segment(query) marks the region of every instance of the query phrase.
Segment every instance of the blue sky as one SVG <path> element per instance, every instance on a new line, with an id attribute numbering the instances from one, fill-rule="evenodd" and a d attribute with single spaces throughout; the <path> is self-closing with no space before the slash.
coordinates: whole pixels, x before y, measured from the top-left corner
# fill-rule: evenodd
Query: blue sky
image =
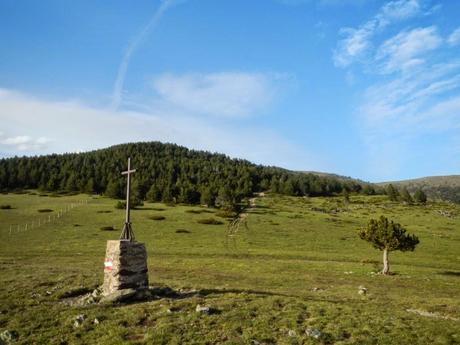
<path id="1" fill-rule="evenodd" d="M 156 140 L 181 144 L 191 148 L 215 151 L 261 163 L 299 170 L 327 171 L 372 181 L 394 180 L 432 175 L 460 174 L 460 5 L 459 1 L 413 0 L 378 1 L 374 0 L 153 0 L 146 1 L 58 0 L 1 0 L 0 8 L 0 156 L 44 154 L 54 152 L 79 152 L 125 142 Z"/>

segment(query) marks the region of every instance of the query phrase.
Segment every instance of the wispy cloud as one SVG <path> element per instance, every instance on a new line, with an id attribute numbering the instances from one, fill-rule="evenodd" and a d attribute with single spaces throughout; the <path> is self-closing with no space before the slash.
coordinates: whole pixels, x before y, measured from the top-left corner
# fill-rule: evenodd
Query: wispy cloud
<path id="1" fill-rule="evenodd" d="M 216 119 L 212 121 L 174 110 L 170 108 L 163 108 L 146 112 L 120 110 L 116 111 L 91 107 L 82 103 L 66 101 L 57 102 L 38 99 L 22 93 L 0 89 L 0 116 L 3 122 L 4 137 L 0 138 L 0 152 L 11 156 L 17 153 L 21 144 L 34 144 L 24 148 L 26 154 L 35 154 L 73 152 L 91 150 L 125 142 L 158 140 L 164 142 L 172 142 L 192 148 L 225 153 L 233 157 L 245 158 L 257 163 L 277 165 L 293 169 L 297 169 L 314 166 L 315 157 L 261 124 L 254 125 L 242 124 L 234 124 Z M 42 138 L 33 139 L 33 133 L 42 133 Z M 45 138 L 53 138 L 52 142 Z M 46 142 L 46 146 L 38 145 Z"/>
<path id="2" fill-rule="evenodd" d="M 374 35 L 392 23 L 413 17 L 422 13 L 422 6 L 419 0 L 397 0 L 389 2 L 382 6 L 377 14 L 373 18 L 356 28 L 342 28 L 339 33 L 343 38 L 338 43 L 333 55 L 334 64 L 339 67 L 345 67 L 357 61 L 362 61 L 372 46 L 373 46 L 372 39 Z"/>
<path id="3" fill-rule="evenodd" d="M 456 29 L 449 35 L 447 41 L 450 46 L 455 46 L 459 44 L 460 44 L 460 27 Z"/>
<path id="4" fill-rule="evenodd" d="M 436 27 L 431 26 L 424 28 L 418 28 L 408 31 L 402 31 L 395 36 L 387 40 L 378 48 L 376 56 L 376 61 L 382 64 L 381 72 L 386 73 L 391 73 L 397 71 L 404 71 L 408 69 L 424 63 L 425 61 L 422 56 L 428 52 L 437 49 L 442 43 L 442 38 L 438 35 Z"/>
<path id="5" fill-rule="evenodd" d="M 400 176 L 410 160 L 416 157 L 423 160 L 423 154 L 418 152 L 418 142 L 427 136 L 446 145 L 437 147 L 436 156 L 452 157 L 452 148 L 446 143 L 453 142 L 460 136 L 460 60 L 452 58 L 449 46 L 454 46 L 460 34 L 455 30 L 447 37 L 442 36 L 435 25 L 419 27 L 405 28 L 389 37 L 390 25 L 412 18 L 434 14 L 439 6 L 426 8 L 426 4 L 416 0 L 401 0 L 387 2 L 376 15 L 356 28 L 341 29 L 341 33 L 344 37 L 338 42 L 333 58 L 336 66 L 347 69 L 347 74 L 352 73 L 356 78 L 360 78 L 359 69 L 346 68 L 354 63 L 365 67 L 366 79 L 371 82 L 364 91 L 356 109 L 357 123 L 368 154 L 368 173 L 378 178 L 390 179 L 396 175 Z"/>
<path id="6" fill-rule="evenodd" d="M 161 75 L 153 79 L 153 85 L 154 89 L 163 101 L 188 113 L 210 115 L 220 117 L 239 117 L 251 115 L 264 108 L 272 102 L 274 94 L 274 87 L 273 82 L 276 77 L 267 74 L 257 73 L 228 72 L 202 74 L 204 73 L 193 73 L 181 75 L 167 74 Z"/>
<path id="7" fill-rule="evenodd" d="M 111 108 L 115 110 L 121 105 L 123 97 L 123 88 L 129 64 L 132 56 L 142 42 L 152 31 L 158 24 L 163 16 L 170 7 L 177 2 L 174 0 L 162 0 L 161 4 L 158 9 L 156 9 L 148 23 L 143 28 L 134 38 L 129 44 L 124 54 L 118 69 L 116 80 L 113 87 L 112 100 Z"/>
<path id="8" fill-rule="evenodd" d="M 444 101 L 438 97 L 444 96 L 460 88 L 460 61 L 453 62 L 437 64 L 421 68 L 409 74 L 405 74 L 393 79 L 369 87 L 365 93 L 364 102 L 361 106 L 359 113 L 369 128 L 391 130 L 406 131 L 415 131 L 420 128 L 414 127 L 428 118 L 425 114 L 437 109 L 436 105 Z M 437 120 L 446 119 L 446 116 L 439 115 Z M 428 127 L 433 127 L 433 124 L 425 123 Z"/>

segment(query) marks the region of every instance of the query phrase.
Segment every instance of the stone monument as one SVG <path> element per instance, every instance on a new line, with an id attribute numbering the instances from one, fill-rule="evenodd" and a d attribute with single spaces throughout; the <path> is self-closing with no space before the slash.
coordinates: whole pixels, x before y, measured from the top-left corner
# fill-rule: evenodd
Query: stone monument
<path id="1" fill-rule="evenodd" d="M 131 169 L 131 161 L 128 157 L 128 170 L 121 173 L 127 176 L 126 217 L 121 236 L 119 240 L 111 240 L 107 241 L 106 253 L 104 265 L 104 282 L 102 292 L 103 296 L 130 294 L 147 289 L 148 287 L 148 279 L 147 256 L 145 245 L 134 240 L 134 235 L 130 220 L 130 192 L 131 174 L 135 172 L 135 169 Z"/>

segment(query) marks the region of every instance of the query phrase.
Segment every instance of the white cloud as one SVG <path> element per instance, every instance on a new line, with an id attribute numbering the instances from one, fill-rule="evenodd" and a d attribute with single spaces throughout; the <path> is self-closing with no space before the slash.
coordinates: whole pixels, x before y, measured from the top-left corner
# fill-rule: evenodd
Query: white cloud
<path id="1" fill-rule="evenodd" d="M 126 142 L 158 140 L 164 142 L 172 142 L 192 148 L 225 153 L 233 157 L 245 158 L 257 163 L 283 166 L 293 169 L 298 169 L 312 166 L 313 157 L 276 133 L 260 124 L 255 127 L 244 123 L 240 125 L 214 119 L 205 121 L 202 117 L 184 116 L 172 109 L 164 108 L 149 112 L 116 111 L 94 108 L 78 102 L 58 102 L 39 99 L 17 92 L 0 89 L 0 116 L 3 131 L 8 134 L 7 139 L 1 136 L 0 151 L 7 156 L 16 154 L 20 147 L 8 144 L 22 142 L 26 145 L 33 145 L 24 148 L 27 154 L 38 154 L 86 151 Z M 35 134 L 40 132 L 40 137 L 33 140 Z M 52 142 L 47 138 L 53 138 Z"/>
<path id="2" fill-rule="evenodd" d="M 422 13 L 422 7 L 419 0 L 396 0 L 389 2 L 382 6 L 377 14 L 373 18 L 356 28 L 343 28 L 338 32 L 343 38 L 338 43 L 333 55 L 333 60 L 336 67 L 345 67 L 356 61 L 361 61 L 366 55 L 373 45 L 371 40 L 376 33 L 392 23 L 413 17 Z"/>
<path id="3" fill-rule="evenodd" d="M 154 79 L 153 84 L 154 89 L 158 93 L 162 100 L 182 110 L 196 114 L 202 114 L 220 117 L 238 117 L 251 115 L 264 108 L 271 103 L 274 91 L 271 78 L 267 75 L 254 73 L 226 72 L 221 73 L 201 74 L 197 73 L 181 75 L 165 74 Z"/>
<path id="4" fill-rule="evenodd" d="M 336 66 L 340 67 L 344 67 L 363 57 L 366 52 L 372 45 L 370 39 L 375 29 L 376 21 L 371 21 L 357 29 L 349 28 L 343 28 L 340 30 L 340 34 L 345 37 L 338 42 L 338 46 L 334 51 L 333 59 Z"/>
<path id="5" fill-rule="evenodd" d="M 421 13 L 422 7 L 418 0 L 398 0 L 396 1 L 391 1 L 383 5 L 378 16 L 376 16 L 380 19 L 381 25 L 393 20 L 401 20 L 409 18 Z"/>
<path id="6" fill-rule="evenodd" d="M 37 139 L 33 139 L 32 137 L 25 135 L 18 135 L 20 136 L 9 137 L 3 138 L 5 139 L 0 140 L 0 145 L 4 145 L 8 147 L 12 148 L 17 151 L 39 151 L 45 148 L 48 143 L 53 141 L 45 137 L 41 137 Z M 3 136 L 3 132 L 0 136 L 4 137 Z"/>
<path id="7" fill-rule="evenodd" d="M 376 60 L 382 63 L 382 67 L 381 71 L 384 73 L 391 73 L 397 71 L 404 71 L 425 62 L 421 56 L 425 53 L 437 49 L 442 43 L 442 38 L 438 35 L 436 27 L 432 26 L 430 27 L 422 28 L 418 28 L 408 31 L 404 31 L 399 33 L 395 36 L 387 40 L 377 49 Z"/>
<path id="8" fill-rule="evenodd" d="M 459 44 L 460 42 L 460 27 L 456 29 L 449 35 L 447 41 L 450 46 L 455 46 Z"/>

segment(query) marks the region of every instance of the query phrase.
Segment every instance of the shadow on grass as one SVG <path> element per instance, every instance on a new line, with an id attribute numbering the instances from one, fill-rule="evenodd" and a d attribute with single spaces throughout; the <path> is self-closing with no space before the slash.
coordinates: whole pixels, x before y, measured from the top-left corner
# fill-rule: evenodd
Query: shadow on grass
<path id="1" fill-rule="evenodd" d="M 444 272 L 440 272 L 439 274 L 444 275 L 458 277 L 460 277 L 460 271 L 442 271 Z"/>
<path id="2" fill-rule="evenodd" d="M 336 304 L 345 303 L 346 301 L 324 296 L 306 296 L 267 291 L 254 290 L 250 289 L 192 289 L 188 290 L 182 289 L 176 290 L 167 286 L 151 287 L 147 289 L 137 290 L 127 289 L 125 293 L 112 296 L 105 297 L 101 295 L 102 287 L 80 287 L 65 291 L 58 296 L 59 303 L 63 303 L 72 306 L 79 306 L 96 303 L 101 303 L 105 305 L 127 305 L 143 303 L 151 301 L 166 299 L 175 300 L 183 300 L 191 298 L 205 298 L 211 295 L 242 294 L 246 294 L 261 297 L 275 297 L 292 298 L 331 303 Z M 219 314 L 220 310 L 208 307 L 204 307 L 207 309 L 199 311 L 209 314 Z M 93 294 L 97 292 L 96 296 Z"/>

